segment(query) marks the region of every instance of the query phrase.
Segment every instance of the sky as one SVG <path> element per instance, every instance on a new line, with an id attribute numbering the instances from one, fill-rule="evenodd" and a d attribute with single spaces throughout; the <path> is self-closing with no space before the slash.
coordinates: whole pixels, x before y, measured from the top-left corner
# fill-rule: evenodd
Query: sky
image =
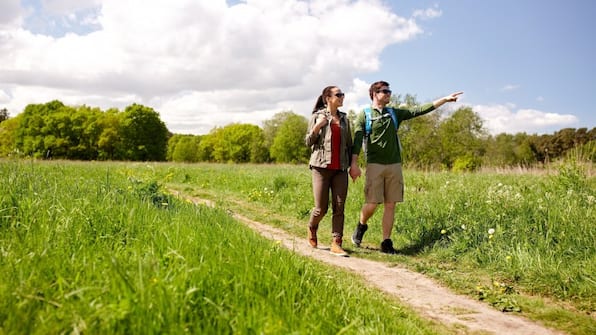
<path id="1" fill-rule="evenodd" d="M 328 85 L 336 85 L 346 93 L 343 110 L 359 110 L 370 103 L 368 87 L 379 79 L 389 82 L 394 94 L 413 94 L 421 104 L 458 91 L 464 92 L 459 101 L 441 107 L 446 115 L 460 107 L 470 107 L 482 118 L 485 128 L 492 134 L 506 133 L 551 134 L 563 128 L 596 128 L 596 116 L 592 103 L 596 87 L 596 1 L 582 0 L 398 0 L 243 0 L 0 0 L 0 108 L 6 108 L 11 116 L 17 115 L 29 104 L 45 103 L 57 99 L 68 105 L 121 109 L 134 103 L 154 108 L 171 132 L 178 134 L 206 134 L 214 128 L 236 123 L 261 124 L 281 111 L 290 111 L 308 117 L 321 91 Z"/>

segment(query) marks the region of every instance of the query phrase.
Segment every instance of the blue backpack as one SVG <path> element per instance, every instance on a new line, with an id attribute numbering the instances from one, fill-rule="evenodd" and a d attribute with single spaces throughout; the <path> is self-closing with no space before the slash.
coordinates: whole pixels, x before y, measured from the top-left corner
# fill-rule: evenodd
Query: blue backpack
<path id="1" fill-rule="evenodd" d="M 364 109 L 365 117 L 365 136 L 371 135 L 370 134 L 372 130 L 372 121 L 375 121 L 384 117 L 390 116 L 393 120 L 395 127 L 395 128 L 397 132 L 398 125 L 398 121 L 396 115 L 392 107 L 385 107 L 388 112 L 377 117 L 373 118 L 372 115 L 371 107 L 367 107 Z"/>
<path id="2" fill-rule="evenodd" d="M 367 107 L 364 109 L 365 117 L 365 134 L 363 138 L 363 146 L 365 153 L 367 150 L 367 137 L 371 134 L 372 130 L 372 122 L 381 118 L 389 116 L 391 117 L 395 126 L 397 142 L 400 151 L 402 150 L 401 143 L 397 134 L 398 124 L 397 117 L 393 108 L 389 107 L 384 108 L 389 112 L 374 118 L 373 119 L 372 114 L 371 107 Z"/>

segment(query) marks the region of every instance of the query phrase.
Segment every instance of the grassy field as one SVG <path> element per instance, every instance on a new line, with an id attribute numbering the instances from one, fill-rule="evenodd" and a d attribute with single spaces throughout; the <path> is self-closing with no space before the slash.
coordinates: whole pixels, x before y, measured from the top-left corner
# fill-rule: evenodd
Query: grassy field
<path id="1" fill-rule="evenodd" d="M 95 163 L 0 161 L 0 274 L 0 334 L 183 334 L 334 334 L 453 334 L 450 330 L 418 317 L 406 308 L 348 274 L 296 255 L 275 243 L 265 239 L 231 218 L 226 212 L 180 201 L 163 192 L 158 182 L 180 167 L 171 165 Z"/>
<path id="2" fill-rule="evenodd" d="M 573 334 L 596 334 L 596 178 L 587 176 L 582 166 L 571 163 L 555 167 L 548 173 L 489 173 L 465 174 L 406 171 L 406 202 L 398 205 L 393 238 L 400 255 L 396 256 L 383 255 L 377 251 L 381 240 L 380 210 L 371 220 L 362 248 L 346 247 L 353 257 L 361 257 L 403 264 L 438 279 L 456 291 L 481 299 L 502 311 L 519 313 Z M 224 207 L 286 230 L 303 237 L 312 203 L 310 172 L 305 166 L 221 165 L 204 164 L 167 168 L 164 184 L 187 193 L 213 200 Z M 346 236 L 351 235 L 363 200 L 363 179 L 351 184 L 346 209 Z M 321 234 L 324 240 L 326 227 L 330 233 L 330 219 L 328 215 L 322 223 Z"/>
<path id="3" fill-rule="evenodd" d="M 312 203 L 310 171 L 304 166 L 146 163 L 103 163 L 0 161 L 0 270 L 5 278 L 0 284 L 0 333 L 239 333 L 340 333 L 447 334 L 453 331 L 420 319 L 406 308 L 370 288 L 351 275 L 298 256 L 259 236 L 230 218 L 228 209 L 303 237 Z M 352 256 L 403 264 L 440 280 L 457 291 L 476 297 L 503 311 L 519 313 L 572 334 L 596 334 L 596 198 L 596 179 L 587 176 L 579 165 L 560 166 L 552 174 L 461 174 L 406 171 L 406 202 L 398 206 L 393 238 L 400 255 L 384 255 L 377 251 L 381 237 L 379 212 L 372 219 L 361 249 L 345 244 Z M 346 235 L 352 234 L 363 199 L 362 179 L 350 185 L 346 216 Z M 188 204 L 167 194 L 169 189 L 216 201 L 219 210 Z M 331 239 L 329 215 L 322 223 L 320 239 L 327 244 Z"/>

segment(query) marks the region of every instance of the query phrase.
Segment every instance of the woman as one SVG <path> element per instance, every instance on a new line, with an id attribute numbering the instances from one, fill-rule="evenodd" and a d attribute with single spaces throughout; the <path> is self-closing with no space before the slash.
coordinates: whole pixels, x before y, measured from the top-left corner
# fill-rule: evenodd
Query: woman
<path id="1" fill-rule="evenodd" d="M 342 248 L 342 240 L 344 228 L 344 208 L 346 200 L 348 185 L 348 169 L 350 165 L 352 141 L 350 123 L 345 114 L 337 109 L 343 105 L 344 94 L 337 86 L 327 86 L 316 101 L 309 124 L 305 140 L 306 144 L 311 148 L 311 154 L 309 165 L 312 172 L 312 183 L 315 206 L 312 211 L 308 225 L 308 237 L 311 247 L 316 248 L 318 243 L 317 232 L 319 224 L 327 212 L 330 201 L 329 194 L 331 191 L 332 217 L 332 241 L 330 252 L 335 255 L 342 256 L 348 256 Z"/>

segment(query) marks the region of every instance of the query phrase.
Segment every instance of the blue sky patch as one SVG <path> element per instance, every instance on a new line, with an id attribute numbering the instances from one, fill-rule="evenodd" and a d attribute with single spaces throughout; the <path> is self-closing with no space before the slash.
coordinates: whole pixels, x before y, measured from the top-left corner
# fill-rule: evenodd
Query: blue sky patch
<path id="1" fill-rule="evenodd" d="M 67 13 L 61 13 L 53 12 L 44 7 L 40 0 L 21 0 L 21 6 L 27 11 L 24 20 L 24 28 L 36 34 L 41 34 L 57 38 L 62 37 L 68 33 L 73 33 L 79 35 L 85 35 L 100 29 L 101 27 L 97 19 L 100 12 L 101 7 L 99 6 L 78 9 Z"/>

